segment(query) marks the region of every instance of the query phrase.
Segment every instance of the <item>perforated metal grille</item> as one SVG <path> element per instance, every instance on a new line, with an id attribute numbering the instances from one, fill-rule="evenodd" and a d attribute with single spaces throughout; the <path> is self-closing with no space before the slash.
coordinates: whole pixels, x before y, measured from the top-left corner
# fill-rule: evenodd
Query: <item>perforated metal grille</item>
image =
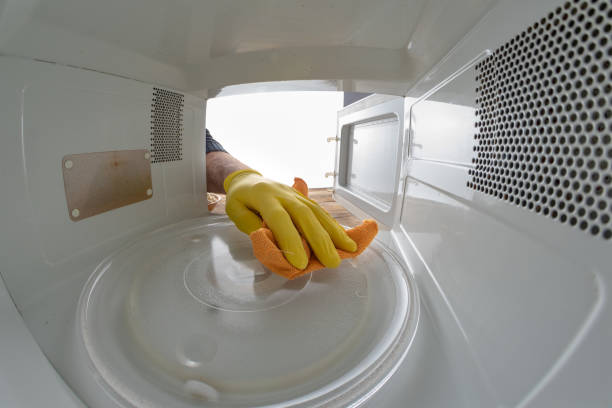
<path id="1" fill-rule="evenodd" d="M 166 90 L 157 88 L 153 88 L 153 93 L 151 113 L 151 143 L 152 163 L 165 162 L 182 160 L 183 109 L 184 105 L 184 95 Z"/>
<path id="2" fill-rule="evenodd" d="M 612 69 L 612 2 L 608 0 L 569 1 L 509 41 L 476 66 L 477 96 L 475 150 L 468 187 L 497 197 L 606 239 L 612 238 L 612 142 Z"/>

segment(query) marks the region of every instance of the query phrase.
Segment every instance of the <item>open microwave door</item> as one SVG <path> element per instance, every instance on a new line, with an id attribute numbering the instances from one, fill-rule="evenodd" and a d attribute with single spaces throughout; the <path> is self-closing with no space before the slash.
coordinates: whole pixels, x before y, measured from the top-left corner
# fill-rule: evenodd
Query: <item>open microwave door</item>
<path id="1" fill-rule="evenodd" d="M 405 106 L 404 98 L 395 96 L 373 95 L 348 106 L 339 112 L 336 143 L 336 154 L 334 178 L 335 196 L 336 200 L 353 210 L 367 214 L 383 224 L 391 227 L 395 216 L 401 205 L 401 182 L 400 178 L 402 153 L 406 131 L 404 110 Z"/>

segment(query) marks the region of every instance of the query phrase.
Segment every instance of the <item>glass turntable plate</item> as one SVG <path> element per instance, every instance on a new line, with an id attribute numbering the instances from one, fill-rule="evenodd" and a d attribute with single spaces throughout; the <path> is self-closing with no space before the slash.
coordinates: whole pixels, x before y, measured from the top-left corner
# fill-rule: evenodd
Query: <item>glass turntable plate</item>
<path id="1" fill-rule="evenodd" d="M 82 292 L 79 304 L 79 326 L 92 371 L 101 385 L 120 403 L 140 407 L 238 407 L 269 406 L 298 407 L 359 405 L 385 382 L 401 362 L 411 343 L 418 319 L 418 306 L 413 278 L 377 240 L 358 258 L 344 261 L 339 268 L 321 270 L 291 281 L 268 271 L 253 257 L 249 238 L 227 222 L 215 223 L 202 219 L 176 224 L 146 235 L 103 261 L 92 275 Z"/>

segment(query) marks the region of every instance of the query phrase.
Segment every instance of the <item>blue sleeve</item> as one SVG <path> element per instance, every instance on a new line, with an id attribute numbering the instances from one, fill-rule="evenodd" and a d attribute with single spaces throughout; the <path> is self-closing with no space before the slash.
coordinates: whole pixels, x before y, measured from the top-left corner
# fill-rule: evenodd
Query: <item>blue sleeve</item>
<path id="1" fill-rule="evenodd" d="M 208 130 L 207 128 L 206 131 L 206 153 L 217 151 L 227 152 L 226 151 L 221 144 L 214 139 Z"/>

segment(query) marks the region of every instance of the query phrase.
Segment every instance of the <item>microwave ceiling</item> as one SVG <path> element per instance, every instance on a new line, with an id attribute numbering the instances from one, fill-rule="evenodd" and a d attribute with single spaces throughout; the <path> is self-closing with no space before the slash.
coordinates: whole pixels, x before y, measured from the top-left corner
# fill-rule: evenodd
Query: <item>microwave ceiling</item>
<path id="1" fill-rule="evenodd" d="M 85 68 L 166 86 L 187 92 L 205 94 L 208 89 L 217 89 L 238 84 L 277 81 L 334 80 L 339 90 L 374 91 L 402 94 L 452 48 L 492 6 L 495 0 L 227 0 L 220 1 L 180 0 L 0 0 L 0 54 L 18 56 Z"/>

